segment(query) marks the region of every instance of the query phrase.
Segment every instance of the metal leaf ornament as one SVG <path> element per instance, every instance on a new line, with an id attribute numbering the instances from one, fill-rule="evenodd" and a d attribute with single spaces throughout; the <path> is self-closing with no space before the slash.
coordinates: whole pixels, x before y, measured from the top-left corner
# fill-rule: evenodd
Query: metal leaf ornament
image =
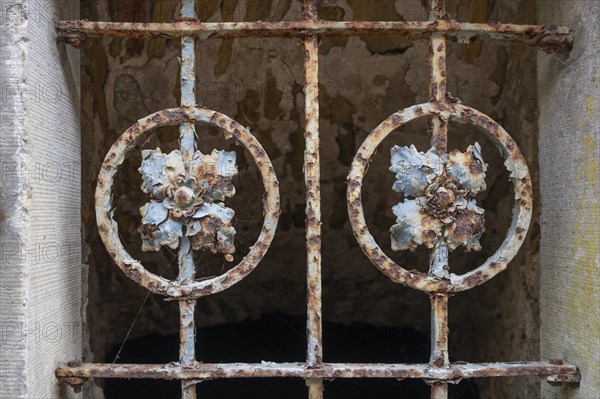
<path id="1" fill-rule="evenodd" d="M 160 149 L 142 151 L 142 164 L 139 170 L 143 178 L 142 190 L 151 196 L 151 200 L 140 208 L 142 223 L 138 230 L 142 238 L 142 251 L 158 251 L 163 245 L 175 250 L 179 245 L 180 239 L 184 234 L 190 238 L 191 245 L 194 250 L 208 250 L 212 252 L 225 254 L 228 261 L 233 259 L 231 255 L 235 252 L 234 238 L 236 232 L 231 223 L 235 215 L 234 211 L 224 205 L 225 199 L 236 194 L 232 179 L 237 174 L 236 153 L 214 150 L 209 156 L 196 151 L 187 168 L 180 150 L 175 150 L 168 154 L 162 153 Z"/>
<path id="2" fill-rule="evenodd" d="M 397 177 L 392 189 L 404 195 L 404 201 L 397 204 L 392 210 L 397 219 L 396 223 L 391 229 L 392 250 L 415 250 L 420 244 L 432 249 L 441 238 L 451 251 L 462 245 L 469 251 L 480 251 L 481 247 L 479 240 L 484 231 L 484 210 L 478 207 L 474 198 L 476 194 L 486 189 L 485 176 L 487 165 L 482 159 L 480 145 L 476 143 L 464 153 L 456 150 L 444 156 L 439 156 L 433 147 L 426 153 L 417 151 L 414 145 L 402 147 L 394 146 L 391 151 L 391 170 Z"/>

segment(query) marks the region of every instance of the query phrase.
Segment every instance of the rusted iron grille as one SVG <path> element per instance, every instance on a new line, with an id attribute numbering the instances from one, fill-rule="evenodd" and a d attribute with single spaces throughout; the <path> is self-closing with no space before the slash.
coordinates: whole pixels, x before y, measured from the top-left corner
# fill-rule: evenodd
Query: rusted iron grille
<path id="1" fill-rule="evenodd" d="M 78 48 L 91 37 L 181 38 L 181 107 L 145 116 L 127 130 L 112 146 L 102 166 L 96 192 L 96 211 L 100 235 L 112 258 L 125 274 L 150 291 L 180 302 L 180 361 L 163 365 L 123 364 L 83 364 L 74 361 L 56 369 L 57 379 L 78 389 L 88 378 L 144 378 L 181 380 L 183 399 L 196 398 L 195 384 L 204 380 L 223 378 L 292 377 L 305 379 L 311 399 L 323 398 L 323 380 L 337 378 L 419 378 L 431 385 L 431 398 L 448 398 L 448 385 L 465 378 L 523 376 L 539 376 L 554 384 L 579 382 L 577 367 L 559 361 L 510 363 L 450 363 L 448 353 L 448 296 L 482 284 L 504 270 L 519 250 L 529 226 L 532 207 L 532 189 L 527 165 L 517 146 L 504 129 L 486 115 L 457 102 L 446 92 L 446 40 L 469 42 L 478 37 L 512 41 L 538 47 L 549 53 L 572 46 L 569 28 L 553 26 L 459 23 L 448 18 L 443 0 L 430 0 L 429 22 L 342 22 L 322 21 L 317 18 L 317 0 L 303 0 L 303 22 L 243 22 L 199 23 L 194 0 L 181 0 L 179 20 L 169 23 L 128 23 L 65 21 L 57 23 L 58 38 Z M 348 177 L 348 210 L 353 229 L 361 248 L 374 265 L 395 282 L 426 292 L 431 297 L 432 317 L 431 355 L 429 364 L 335 364 L 323 362 L 321 302 L 321 228 L 318 85 L 318 50 L 322 36 L 393 35 L 415 40 L 424 39 L 430 41 L 431 101 L 394 113 L 368 136 L 356 155 Z M 266 152 L 247 129 L 225 115 L 196 105 L 195 52 L 196 40 L 228 37 L 285 37 L 302 39 L 304 50 L 306 104 L 305 153 L 308 339 L 305 363 L 209 364 L 196 362 L 194 310 L 197 298 L 226 290 L 249 274 L 260 263 L 274 236 L 280 211 L 278 183 Z M 264 224 L 257 242 L 241 262 L 223 275 L 202 281 L 195 280 L 196 269 L 192 256 L 194 250 L 207 249 L 231 259 L 234 231 L 229 224 L 233 210 L 224 207 L 224 198 L 233 195 L 230 177 L 237 172 L 234 155 L 218 151 L 208 156 L 196 151 L 194 122 L 213 124 L 245 146 L 260 169 L 265 187 Z M 378 145 L 397 127 L 421 117 L 429 118 L 433 147 L 426 153 L 418 153 L 414 147 L 393 148 L 391 170 L 398 174 L 395 189 L 408 198 L 393 209 L 399 221 L 392 229 L 392 248 L 402 250 L 424 245 L 431 249 L 430 272 L 407 271 L 384 254 L 366 227 L 361 200 L 362 180 Z M 448 253 L 460 245 L 478 251 L 484 212 L 474 204 L 473 194 L 485 189 L 485 165 L 476 143 L 464 153 L 447 153 L 447 128 L 450 120 L 480 126 L 502 154 L 516 192 L 512 225 L 502 246 L 483 265 L 464 275 L 449 274 Z M 143 210 L 141 234 L 150 251 L 165 245 L 179 248 L 179 277 L 171 282 L 148 271 L 125 250 L 118 237 L 117 226 L 112 217 L 111 189 L 116 172 L 128 152 L 137 148 L 159 126 L 180 125 L 180 150 L 168 154 L 152 151 L 143 152 L 144 190 L 153 198 Z M 230 166 L 230 170 L 210 169 L 211 164 Z M 166 179 L 173 171 L 181 170 L 174 181 Z"/>

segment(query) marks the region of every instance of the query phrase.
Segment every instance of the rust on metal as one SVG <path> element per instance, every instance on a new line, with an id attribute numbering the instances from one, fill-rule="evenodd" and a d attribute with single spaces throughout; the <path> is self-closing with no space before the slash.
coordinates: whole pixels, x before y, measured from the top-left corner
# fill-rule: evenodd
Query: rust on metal
<path id="1" fill-rule="evenodd" d="M 455 381 L 472 378 L 531 376 L 538 376 L 545 378 L 552 376 L 563 376 L 570 378 L 577 378 L 577 367 L 570 365 L 553 365 L 547 362 L 483 363 L 454 363 L 442 368 L 433 367 L 429 364 L 364 364 L 342 363 L 324 363 L 319 367 L 311 367 L 305 363 L 277 363 L 265 361 L 261 363 L 225 363 L 218 364 L 198 363 L 188 368 L 176 363 L 162 364 L 86 364 L 76 367 L 58 367 L 55 372 L 57 379 L 70 378 L 112 378 L 197 380 L 232 378 L 275 378 L 288 377 L 312 379 L 366 378 L 421 379 L 432 381 Z"/>
<path id="2" fill-rule="evenodd" d="M 322 323 L 321 238 L 321 208 L 319 110 L 319 46 L 320 38 L 313 34 L 307 34 L 303 42 L 304 52 L 305 82 L 305 138 L 304 171 L 306 194 L 306 231 L 307 265 L 307 362 L 311 367 L 319 367 L 323 360 L 322 333 Z M 303 16 L 306 21 L 318 21 L 317 0 L 303 0 Z M 309 390 L 309 399 L 323 399 L 323 381 L 318 379 L 307 379 L 306 383 Z"/>
<path id="3" fill-rule="evenodd" d="M 449 363 L 448 348 L 448 295 L 444 293 L 435 293 L 430 295 L 432 311 L 432 350 L 430 360 L 431 365 L 437 367 L 447 367 Z"/>
<path id="4" fill-rule="evenodd" d="M 436 369 L 443 369 L 450 366 L 449 358 L 448 343 L 449 330 L 448 323 L 448 293 L 430 293 L 431 305 L 431 323 L 432 327 L 431 340 L 431 348 L 430 365 Z M 431 386 L 431 399 L 446 399 L 448 396 L 448 383 L 438 381 L 432 382 L 431 380 L 425 379 Z M 458 380 L 449 380 L 453 382 Z"/>
<path id="5" fill-rule="evenodd" d="M 190 224 L 184 227 L 185 231 L 182 235 L 178 254 L 179 273 L 177 279 L 177 284 L 189 284 L 194 282 L 196 270 L 193 254 L 193 249 L 209 249 L 213 252 L 220 252 L 230 256 L 235 250 L 233 239 L 235 232 L 231 224 L 234 212 L 221 203 L 215 202 L 205 203 L 205 199 L 214 198 L 223 188 L 232 186 L 231 180 L 227 181 L 227 172 L 217 173 L 219 154 L 213 152 L 214 158 L 203 156 L 196 148 L 196 134 L 194 122 L 186 121 L 179 126 L 180 137 L 179 141 L 183 163 L 184 175 L 183 182 L 174 193 L 175 209 L 183 207 L 190 208 L 190 204 L 198 204 L 197 208 L 191 207 L 194 212 L 189 220 Z M 180 79 L 181 107 L 192 107 L 196 105 L 196 38 L 192 36 L 182 36 L 181 41 Z M 180 340 L 179 361 L 182 366 L 189 367 L 195 364 L 195 348 L 196 340 L 195 311 L 197 303 L 195 299 L 183 300 L 179 301 L 180 319 Z M 189 21 L 197 20 L 196 4 L 194 0 L 180 0 L 180 18 Z M 188 384 L 181 382 L 182 399 L 196 399 L 196 384 Z M 219 184 L 218 176 L 225 177 L 224 184 Z M 232 158 L 235 162 L 235 157 L 222 154 L 221 158 Z M 231 189 L 226 192 L 232 196 L 235 190 Z M 208 209 L 209 205 L 216 206 L 216 210 Z M 224 194 L 215 199 L 224 200 Z M 213 195 L 205 197 L 206 191 Z M 224 217 L 219 217 L 218 214 L 228 214 Z M 199 196 L 194 192 L 197 188 Z M 190 175 L 194 177 L 184 178 Z M 191 183 L 192 187 L 187 187 Z"/>
<path id="6" fill-rule="evenodd" d="M 180 329 L 179 333 L 180 337 L 180 342 L 179 361 L 182 367 L 191 367 L 196 364 L 195 355 L 196 333 L 195 319 L 194 317 L 197 301 L 198 300 L 179 300 L 180 318 Z M 196 384 L 188 384 L 184 381 L 182 381 L 182 399 L 196 399 Z"/>
<path id="7" fill-rule="evenodd" d="M 397 224 L 391 228 L 393 250 L 415 250 L 418 245 L 423 245 L 431 249 L 441 246 L 440 240 L 444 240 L 443 247 L 452 251 L 462 245 L 469 251 L 481 250 L 479 239 L 484 230 L 484 210 L 476 205 L 475 195 L 486 189 L 485 174 L 487 167 L 481 156 L 480 144 L 476 143 L 467 149 L 466 154 L 459 151 L 440 155 L 434 146 L 426 153 L 418 152 L 414 146 L 408 147 L 393 146 L 392 151 L 392 165 L 390 169 L 397 177 L 392 189 L 403 194 L 405 200 L 397 204 L 392 210 L 397 219 Z M 440 247 L 438 256 L 444 254 Z"/>
<path id="8" fill-rule="evenodd" d="M 363 143 L 354 159 L 348 178 L 348 207 L 351 224 L 355 235 L 363 251 L 375 266 L 395 282 L 426 292 L 460 292 L 482 284 L 506 268 L 509 262 L 513 259 L 524 240 L 528 229 L 532 211 L 532 189 L 528 169 L 525 161 L 514 141 L 503 128 L 490 118 L 469 107 L 454 103 L 438 103 L 432 102 L 409 107 L 392 115 L 372 132 Z M 450 274 L 448 279 L 441 279 L 416 271 L 409 271 L 396 264 L 381 249 L 369 232 L 362 207 L 362 183 L 369 163 L 377 148 L 390 133 L 402 125 L 422 117 L 430 117 L 440 115 L 452 122 L 469 123 L 484 129 L 487 137 L 495 144 L 504 160 L 514 186 L 515 198 L 515 206 L 513 210 L 513 222 L 505 239 L 498 250 L 485 263 L 474 270 L 463 275 Z"/>
<path id="9" fill-rule="evenodd" d="M 263 147 L 250 132 L 241 125 L 223 114 L 200 107 L 182 107 L 160 111 L 141 119 L 124 132 L 111 147 L 100 170 L 96 192 L 96 215 L 100 235 L 109 253 L 119 268 L 134 281 L 154 293 L 174 298 L 190 299 L 208 295 L 225 290 L 242 279 L 252 271 L 264 256 L 274 236 L 280 212 L 279 185 L 272 165 Z M 233 137 L 250 152 L 262 176 L 265 193 L 263 227 L 257 241 L 251 248 L 247 256 L 236 266 L 224 274 L 207 280 L 186 282 L 170 281 L 150 272 L 127 252 L 118 235 L 118 227 L 112 216 L 112 186 L 116 172 L 128 153 L 144 142 L 154 130 L 160 127 L 180 124 L 185 122 L 206 123 L 218 127 L 229 137 Z"/>
<path id="10" fill-rule="evenodd" d="M 466 209 L 469 203 L 465 196 L 471 193 L 449 173 L 447 148 L 448 118 L 440 113 L 431 117 L 431 153 L 439 158 L 441 166 L 433 172 L 437 175 L 423 191 L 424 197 L 419 197 L 424 206 L 419 212 L 440 224 L 433 230 L 435 243 L 430 256 L 429 276 L 442 280 L 449 280 L 448 251 L 453 240 L 444 233 L 454 230 L 447 226 L 457 221 L 459 212 Z M 436 368 L 447 367 L 449 363 L 448 342 L 448 293 L 443 292 L 430 293 L 431 309 L 431 347 L 430 364 Z M 447 95 L 446 37 L 444 33 L 434 32 L 429 39 L 430 55 L 428 59 L 430 70 L 430 101 L 434 103 L 445 103 Z M 430 20 L 436 22 L 444 21 L 446 17 L 445 0 L 429 0 Z M 448 399 L 448 383 L 425 381 L 431 384 L 431 399 Z"/>
<path id="11" fill-rule="evenodd" d="M 561 386 L 565 384 L 568 385 L 576 385 L 580 383 L 581 377 L 578 370 L 573 374 L 554 374 L 546 377 L 546 381 L 553 386 Z"/>
<path id="12" fill-rule="evenodd" d="M 540 48 L 547 52 L 553 52 L 563 48 L 570 49 L 573 41 L 570 29 L 561 26 L 549 25 L 523 25 L 496 23 L 466 23 L 441 19 L 443 20 L 416 22 L 390 21 L 302 21 L 268 22 L 264 21 L 252 22 L 208 22 L 204 23 L 189 21 L 173 23 L 143 23 L 75 21 L 59 21 L 56 26 L 59 40 L 72 43 L 74 39 L 73 33 L 80 33 L 88 37 L 109 37 L 160 38 L 167 39 L 193 35 L 203 39 L 216 38 L 273 37 L 298 38 L 310 33 L 321 36 L 343 36 L 396 35 L 412 40 L 425 39 L 435 32 L 443 33 L 452 40 L 467 43 L 478 38 L 512 41 Z M 76 43 L 81 44 L 85 40 L 77 39 Z"/>
<path id="13" fill-rule="evenodd" d="M 557 26 L 461 23 L 448 18 L 444 0 L 429 0 L 430 20 L 422 22 L 348 21 L 319 21 L 317 0 L 303 0 L 303 21 L 282 22 L 198 22 L 195 0 L 180 0 L 178 17 L 172 23 L 151 23 L 63 21 L 57 23 L 58 40 L 80 49 L 89 37 L 117 37 L 181 39 L 181 107 L 160 111 L 139 120 L 120 136 L 106 156 L 99 175 L 96 193 L 96 211 L 99 233 L 112 259 L 127 276 L 153 293 L 180 301 L 180 360 L 167 364 L 85 364 L 70 362 L 54 371 L 60 382 L 73 386 L 77 392 L 89 378 L 133 378 L 181 380 L 183 399 L 196 399 L 196 383 L 209 379 L 294 377 L 305 379 L 310 399 L 323 399 L 323 379 L 348 378 L 370 378 L 421 379 L 431 386 L 431 399 L 448 399 L 448 385 L 468 378 L 538 376 L 555 385 L 579 382 L 578 368 L 555 359 L 548 362 L 495 363 L 450 363 L 448 349 L 449 327 L 448 297 L 482 284 L 505 269 L 524 241 L 532 214 L 532 187 L 527 165 L 514 140 L 491 118 L 469 107 L 457 103 L 447 91 L 446 48 L 448 39 L 466 44 L 478 38 L 511 41 L 537 47 L 548 53 L 571 48 L 573 41 L 569 28 Z M 321 210 L 319 112 L 319 46 L 322 36 L 395 35 L 412 40 L 429 40 L 430 101 L 394 113 L 369 135 L 356 154 L 348 178 L 348 210 L 352 228 L 362 250 L 373 264 L 393 281 L 427 293 L 431 301 L 431 352 L 428 364 L 381 364 L 323 363 L 321 276 Z M 307 300 L 307 357 L 305 363 L 205 364 L 195 361 L 195 309 L 197 298 L 223 291 L 243 279 L 260 263 L 273 239 L 280 213 L 279 186 L 271 163 L 263 147 L 249 131 L 225 115 L 196 105 L 196 39 L 246 37 L 284 37 L 301 39 L 304 52 L 305 82 L 305 135 L 304 170 L 306 193 Z M 414 147 L 393 147 L 391 171 L 397 176 L 392 190 L 403 194 L 403 200 L 392 209 L 398 220 L 391 230 L 392 250 L 415 250 L 419 244 L 431 249 L 429 273 L 407 270 L 386 256 L 369 232 L 362 207 L 362 184 L 369 164 L 379 145 L 395 129 L 417 118 L 430 118 L 431 147 L 425 154 Z M 238 264 L 220 276 L 197 282 L 193 251 L 202 250 L 223 254 L 227 261 L 233 261 L 235 230 L 231 223 L 236 211 L 227 207 L 225 201 L 236 193 L 231 179 L 237 172 L 235 153 L 215 150 L 209 155 L 196 150 L 195 123 L 206 123 L 221 129 L 227 138 L 233 138 L 249 151 L 261 173 L 265 192 L 263 227 L 256 243 Z M 462 245 L 468 251 L 482 250 L 479 239 L 484 232 L 484 210 L 476 205 L 475 195 L 486 189 L 485 176 L 487 169 L 477 142 L 464 151 L 448 151 L 448 124 L 457 122 L 479 126 L 500 151 L 514 187 L 513 221 L 504 242 L 484 264 L 461 276 L 451 272 L 447 254 Z M 142 189 L 151 199 L 141 208 L 143 251 L 158 251 L 163 245 L 178 250 L 179 274 L 176 280 L 168 280 L 150 272 L 127 252 L 119 237 L 111 200 L 114 177 L 128 153 L 144 144 L 156 128 L 173 125 L 180 125 L 180 149 L 164 155 L 159 149 L 142 151 Z"/>
<path id="14" fill-rule="evenodd" d="M 446 51 L 446 39 L 443 33 L 436 32 L 429 38 L 430 56 L 428 60 L 430 67 L 430 76 L 431 80 L 430 87 L 430 100 L 436 102 L 445 102 L 447 93 Z M 440 156 L 444 155 L 447 150 L 447 130 L 448 120 L 439 115 L 432 118 L 432 141 L 432 145 L 436 150 Z"/>
<path id="15" fill-rule="evenodd" d="M 429 21 L 448 20 L 449 18 L 446 13 L 445 0 L 428 0 L 427 4 L 429 8 Z"/>
<path id="16" fill-rule="evenodd" d="M 214 150 L 209 156 L 197 151 L 185 157 L 180 150 L 174 150 L 168 154 L 163 154 L 160 149 L 142 151 L 142 164 L 139 170 L 143 178 L 142 191 L 150 195 L 151 200 L 140 208 L 142 222 L 138 230 L 142 238 L 142 251 L 159 251 L 163 245 L 175 250 L 180 247 L 190 247 L 184 241 L 189 239 L 193 250 L 207 249 L 214 253 L 222 253 L 226 257 L 235 252 L 234 238 L 235 230 L 232 225 L 232 220 L 235 215 L 234 210 L 225 206 L 225 200 L 235 194 L 232 178 L 237 174 L 236 153 Z"/>

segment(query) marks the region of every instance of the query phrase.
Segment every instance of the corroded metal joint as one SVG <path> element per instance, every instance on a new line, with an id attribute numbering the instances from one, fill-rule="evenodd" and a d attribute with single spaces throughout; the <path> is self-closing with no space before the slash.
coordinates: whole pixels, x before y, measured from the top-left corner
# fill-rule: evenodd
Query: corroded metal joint
<path id="1" fill-rule="evenodd" d="M 579 385 L 581 378 L 579 371 L 575 374 L 561 374 L 551 375 L 545 378 L 550 385 L 555 386 L 571 385 L 575 386 Z"/>
<path id="2" fill-rule="evenodd" d="M 306 42 L 311 41 L 315 39 L 319 39 L 318 40 L 319 45 L 321 41 L 321 35 L 311 31 L 306 30 L 301 32 L 298 35 L 298 39 L 297 43 L 298 45 L 302 45 Z"/>
<path id="3" fill-rule="evenodd" d="M 72 387 L 75 393 L 80 393 L 82 390 L 82 386 L 90 379 L 86 377 L 82 377 L 70 376 L 69 377 L 61 376 L 57 368 L 55 375 L 58 380 L 60 384 L 67 385 Z M 76 360 L 67 362 L 67 366 L 71 368 L 81 367 L 83 362 Z"/>
<path id="4" fill-rule="evenodd" d="M 73 48 L 78 49 L 82 48 L 84 44 L 87 40 L 87 35 L 82 32 L 66 30 L 60 30 L 59 31 L 57 27 L 58 32 L 57 33 L 57 39 L 56 37 L 57 42 L 65 43 L 71 45 Z"/>
<path id="5" fill-rule="evenodd" d="M 573 47 L 574 41 L 573 36 L 569 35 L 552 35 L 550 36 L 543 37 L 538 41 L 537 45 L 541 50 L 548 54 L 554 53 L 560 51 L 570 51 Z"/>
<path id="6" fill-rule="evenodd" d="M 575 373 L 567 374 L 555 374 L 544 377 L 542 376 L 550 385 L 554 386 L 573 385 L 577 385 L 580 383 L 581 377 L 579 370 L 575 370 Z M 549 363 L 552 365 L 562 366 L 565 363 L 560 359 L 549 359 Z"/>
<path id="7" fill-rule="evenodd" d="M 62 377 L 58 379 L 60 384 L 68 385 L 72 387 L 75 393 L 82 393 L 82 389 L 83 385 L 89 380 L 86 378 L 76 378 L 66 377 Z"/>

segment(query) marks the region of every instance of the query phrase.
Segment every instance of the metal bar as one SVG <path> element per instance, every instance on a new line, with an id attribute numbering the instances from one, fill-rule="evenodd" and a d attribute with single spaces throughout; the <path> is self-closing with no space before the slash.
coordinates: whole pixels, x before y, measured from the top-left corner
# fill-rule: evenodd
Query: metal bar
<path id="1" fill-rule="evenodd" d="M 443 33 L 436 32 L 429 38 L 431 54 L 428 61 L 430 65 L 430 100 L 438 102 L 446 102 L 447 91 L 446 74 L 446 39 Z M 432 144 L 436 149 L 439 155 L 444 155 L 447 151 L 447 129 L 448 121 L 441 116 L 437 116 L 432 119 Z"/>
<path id="2" fill-rule="evenodd" d="M 84 364 L 77 366 L 64 366 L 56 369 L 56 377 L 60 379 L 116 378 L 190 380 L 234 378 L 268 378 L 291 377 L 307 379 L 364 378 L 423 379 L 430 381 L 457 381 L 461 379 L 494 377 L 538 376 L 545 378 L 561 375 L 570 380 L 578 375 L 577 368 L 572 365 L 559 365 L 548 362 L 500 363 L 484 363 L 480 364 L 462 363 L 451 364 L 443 368 L 435 368 L 428 364 L 357 364 L 325 363 L 316 368 L 304 363 L 281 363 L 263 362 L 254 364 L 250 363 L 240 363 L 218 364 L 197 363 L 191 367 L 185 367 L 178 363 L 162 364 Z"/>
<path id="3" fill-rule="evenodd" d="M 431 294 L 432 320 L 432 335 L 430 364 L 435 367 L 447 367 L 449 364 L 448 341 L 448 295 L 444 293 Z"/>
<path id="4" fill-rule="evenodd" d="M 181 63 L 180 76 L 181 106 L 185 107 L 196 106 L 196 59 L 195 46 L 196 38 L 192 36 L 182 36 L 181 41 Z M 195 365 L 195 346 L 196 342 L 195 317 L 196 300 L 180 300 L 179 304 L 180 314 L 180 364 L 185 367 L 189 367 Z M 196 271 L 189 237 L 184 234 L 180 241 L 179 256 L 179 268 L 178 283 L 191 283 L 194 279 Z M 186 168 L 190 171 L 192 158 L 196 150 L 195 138 L 196 134 L 194 124 L 185 122 L 180 125 L 180 147 Z M 181 0 L 180 7 L 180 19 L 189 21 L 198 20 L 195 6 L 195 0 Z M 196 384 L 189 384 L 184 381 L 181 385 L 182 393 L 182 399 L 196 399 Z"/>
<path id="5" fill-rule="evenodd" d="M 304 41 L 305 89 L 305 140 L 304 171 L 306 191 L 306 236 L 307 258 L 307 363 L 312 367 L 319 367 L 323 362 L 322 330 L 321 233 L 321 212 L 320 167 L 319 106 L 319 82 L 318 78 L 319 66 L 319 37 L 313 34 L 309 34 Z M 303 0 L 303 15 L 306 21 L 318 21 L 317 0 Z M 306 381 L 309 389 L 309 399 L 323 399 L 323 381 L 319 379 L 310 379 Z"/>
<path id="6" fill-rule="evenodd" d="M 183 36 L 181 39 L 181 71 L 180 75 L 181 99 L 181 106 L 194 106 L 196 103 L 196 88 L 195 65 L 196 61 L 195 50 L 195 43 L 196 39 L 192 36 Z M 185 162 L 190 161 L 195 150 L 195 131 L 193 123 L 183 123 L 180 127 L 180 145 Z M 187 20 L 192 20 L 197 18 L 194 0 L 181 0 L 181 18 Z"/>
<path id="7" fill-rule="evenodd" d="M 436 32 L 430 38 L 430 47 L 431 55 L 429 59 L 431 70 L 431 87 L 430 85 L 431 100 L 441 102 L 446 100 L 447 89 L 446 76 L 446 41 L 444 33 Z"/>
<path id="8" fill-rule="evenodd" d="M 448 367 L 449 363 L 448 338 L 449 333 L 448 320 L 448 302 L 449 298 L 448 293 L 430 293 L 431 305 L 431 347 L 430 366 L 437 368 L 443 368 Z M 448 253 L 447 248 L 443 240 L 440 240 L 431 255 L 431 263 L 430 272 L 441 277 L 447 276 L 448 270 Z M 447 399 L 448 395 L 448 387 L 447 383 L 436 382 L 431 385 L 431 399 Z"/>
<path id="9" fill-rule="evenodd" d="M 431 302 L 432 312 L 431 317 L 432 321 L 431 352 L 430 365 L 435 368 L 443 369 L 449 366 L 448 339 L 449 328 L 448 327 L 448 293 L 435 293 L 431 295 Z M 444 382 L 442 383 L 438 382 L 431 385 L 431 399 L 446 399 L 448 396 L 448 385 Z"/>
<path id="10" fill-rule="evenodd" d="M 75 21 L 61 21 L 57 23 L 58 39 L 80 47 L 87 37 L 100 37 L 104 36 L 140 38 L 175 38 L 191 35 L 204 38 L 269 37 L 301 37 L 309 33 L 324 36 L 400 35 L 408 39 L 417 40 L 429 36 L 434 32 L 446 33 L 447 37 L 463 42 L 468 42 L 477 37 L 511 41 L 539 47 L 548 52 L 552 52 L 562 48 L 571 48 L 573 41 L 570 28 L 552 25 L 523 25 L 496 23 L 463 23 L 451 20 L 422 21 L 418 22 L 388 21 L 320 21 L 314 20 L 282 22 L 213 22 L 203 23 L 191 21 L 172 23 L 93 22 L 82 20 Z"/>
<path id="11" fill-rule="evenodd" d="M 448 383 L 446 382 L 436 382 L 432 384 L 431 385 L 431 393 L 430 398 L 433 399 L 447 399 L 448 397 Z"/>
<path id="12" fill-rule="evenodd" d="M 428 60 L 430 67 L 430 101 L 445 102 L 447 93 L 446 72 L 446 37 L 444 33 L 440 32 L 434 32 L 429 39 L 430 45 L 430 56 Z M 447 121 L 440 116 L 432 118 L 432 144 L 440 155 L 446 154 L 447 149 Z M 445 5 L 444 0 L 430 0 L 430 18 L 436 22 L 443 22 L 442 18 L 445 14 Z"/>
<path id="13" fill-rule="evenodd" d="M 432 325 L 430 363 L 432 367 L 439 368 L 447 367 L 449 363 L 448 344 L 448 293 L 431 293 L 431 327 Z M 431 101 L 442 103 L 447 102 L 446 41 L 445 33 L 436 32 L 430 36 L 430 93 Z M 430 257 L 430 274 L 440 278 L 448 278 L 448 253 L 445 240 L 442 236 L 438 241 Z M 432 136 L 431 141 L 437 152 L 441 157 L 447 153 L 447 132 L 448 120 L 439 115 L 432 118 Z M 436 22 L 442 21 L 446 14 L 445 0 L 430 0 L 430 20 Z M 431 399 L 448 399 L 448 384 L 444 382 L 436 382 L 431 385 Z"/>
<path id="14" fill-rule="evenodd" d="M 195 355 L 196 332 L 195 327 L 195 310 L 197 302 L 196 300 L 179 300 L 180 316 L 180 364 L 184 367 L 191 367 L 196 364 Z M 187 384 L 184 380 L 181 385 L 182 393 L 182 399 L 196 399 L 196 384 Z"/>
<path id="15" fill-rule="evenodd" d="M 441 20 L 446 16 L 445 0 L 428 0 L 429 6 L 429 20 L 432 21 Z"/>

